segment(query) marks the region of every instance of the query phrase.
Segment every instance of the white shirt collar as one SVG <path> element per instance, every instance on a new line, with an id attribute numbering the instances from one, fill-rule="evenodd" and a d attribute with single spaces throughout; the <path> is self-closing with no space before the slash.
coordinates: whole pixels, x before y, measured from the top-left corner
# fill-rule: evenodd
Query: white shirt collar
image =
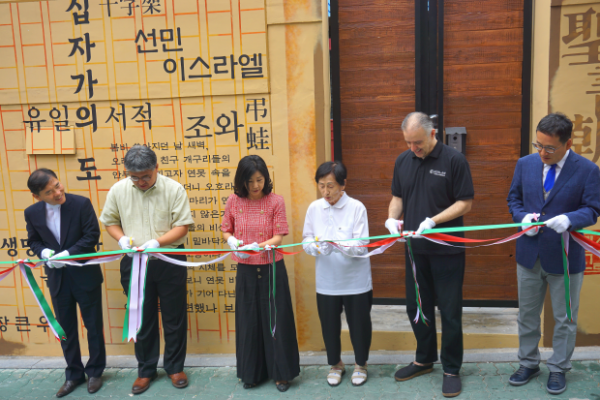
<path id="1" fill-rule="evenodd" d="M 61 206 L 61 204 L 53 205 L 46 203 L 46 209 L 48 210 L 59 211 Z"/>
<path id="2" fill-rule="evenodd" d="M 322 197 L 323 204 L 323 208 L 325 209 L 331 207 L 338 208 L 342 208 L 347 203 L 349 196 L 347 196 L 346 192 L 343 192 L 343 193 L 340 199 L 333 206 L 323 198 Z"/>
<path id="3" fill-rule="evenodd" d="M 556 164 L 558 168 L 562 169 L 569 155 L 570 151 L 571 150 L 567 150 L 565 154 L 561 160 L 557 163 Z M 544 164 L 545 167 L 549 168 L 552 166 L 549 164 Z"/>

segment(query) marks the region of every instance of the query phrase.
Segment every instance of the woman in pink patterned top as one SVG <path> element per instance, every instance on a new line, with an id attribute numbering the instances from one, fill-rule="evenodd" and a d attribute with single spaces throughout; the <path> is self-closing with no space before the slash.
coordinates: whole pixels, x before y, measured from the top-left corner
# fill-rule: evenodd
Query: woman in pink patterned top
<path id="1" fill-rule="evenodd" d="M 273 379 L 278 390 L 284 393 L 290 386 L 290 381 L 300 374 L 299 355 L 293 310 L 287 274 L 282 254 L 275 253 L 275 271 L 273 267 L 273 251 L 264 251 L 257 255 L 251 255 L 235 252 L 232 259 L 238 263 L 236 281 L 236 309 L 235 318 L 237 375 L 244 383 L 244 388 L 251 388 L 268 379 Z M 224 238 L 233 250 L 249 250 L 281 245 L 284 236 L 288 234 L 284 198 L 272 192 L 272 183 L 268 169 L 263 159 L 255 155 L 243 157 L 239 162 L 235 178 L 235 193 L 228 198 L 221 226 Z"/>

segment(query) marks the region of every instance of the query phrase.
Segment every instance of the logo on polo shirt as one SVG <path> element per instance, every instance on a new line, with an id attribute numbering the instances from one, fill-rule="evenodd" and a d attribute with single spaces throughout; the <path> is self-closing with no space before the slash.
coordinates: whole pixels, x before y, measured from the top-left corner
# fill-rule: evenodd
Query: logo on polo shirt
<path id="1" fill-rule="evenodd" d="M 440 171 L 432 169 L 430 169 L 429 173 L 433 175 L 441 177 L 445 177 L 446 176 L 446 172 L 444 171 Z"/>

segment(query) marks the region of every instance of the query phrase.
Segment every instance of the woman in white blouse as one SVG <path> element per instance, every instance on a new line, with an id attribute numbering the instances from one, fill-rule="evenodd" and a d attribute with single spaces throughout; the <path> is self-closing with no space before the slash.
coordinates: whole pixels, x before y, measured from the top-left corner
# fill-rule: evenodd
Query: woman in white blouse
<path id="1" fill-rule="evenodd" d="M 360 386 L 367 381 L 367 362 L 371 343 L 372 327 L 370 314 L 372 303 L 372 284 L 370 260 L 366 258 L 354 257 L 365 255 L 368 248 L 358 246 L 368 244 L 368 240 L 344 240 L 369 236 L 366 207 L 359 201 L 350 197 L 344 192 L 347 174 L 346 169 L 340 161 L 323 163 L 317 170 L 315 177 L 322 198 L 313 202 L 307 210 L 303 234 L 305 251 L 316 258 L 316 286 L 318 311 L 329 364 L 331 368 L 327 376 L 328 383 L 332 386 L 339 385 L 345 372 L 345 366 L 341 359 L 341 312 L 345 310 L 356 363 L 351 379 L 353 385 Z M 316 241 L 331 240 L 343 247 L 341 251 L 328 243 L 312 243 Z"/>

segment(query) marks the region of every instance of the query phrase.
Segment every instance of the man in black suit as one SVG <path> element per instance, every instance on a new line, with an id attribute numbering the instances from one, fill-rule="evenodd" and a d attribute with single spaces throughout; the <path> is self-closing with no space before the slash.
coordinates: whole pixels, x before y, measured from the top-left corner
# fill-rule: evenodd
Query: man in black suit
<path id="1" fill-rule="evenodd" d="M 103 329 L 101 286 L 103 279 L 100 265 L 89 265 L 84 267 L 68 266 L 57 261 L 48 261 L 44 267 L 56 317 L 66 334 L 67 339 L 61 343 L 67 366 L 65 373 L 67 379 L 55 396 L 62 397 L 69 394 L 79 385 L 85 381 L 85 373 L 88 377 L 88 393 L 96 393 L 102 385 L 101 377 L 106 365 L 106 356 Z M 39 258 L 47 259 L 87 253 L 95 253 L 100 235 L 99 224 L 93 207 L 89 199 L 76 195 L 66 194 L 63 187 L 52 170 L 42 168 L 33 172 L 29 178 L 27 184 L 37 202 L 25 209 L 25 216 L 29 246 Z M 78 335 L 77 303 L 79 305 L 87 333 L 90 358 L 84 369 L 81 357 Z"/>

